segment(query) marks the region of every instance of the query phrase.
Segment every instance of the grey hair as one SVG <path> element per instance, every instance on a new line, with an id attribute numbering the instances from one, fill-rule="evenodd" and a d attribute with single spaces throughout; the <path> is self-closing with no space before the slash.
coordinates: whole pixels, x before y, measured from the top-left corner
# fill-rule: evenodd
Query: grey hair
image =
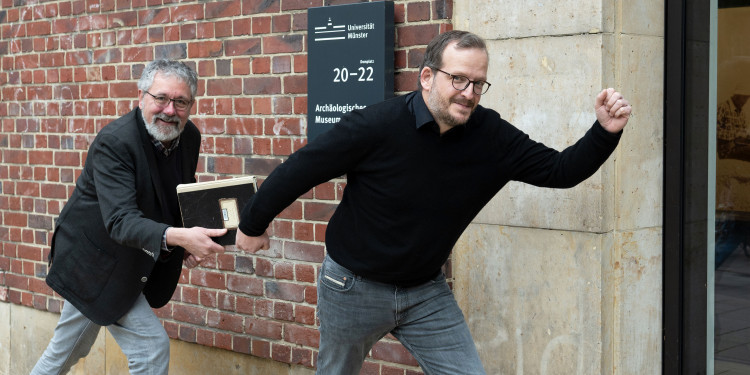
<path id="1" fill-rule="evenodd" d="M 443 63 L 442 59 L 443 53 L 448 45 L 456 41 L 456 49 L 470 49 L 474 48 L 483 50 L 487 53 L 486 43 L 483 39 L 475 34 L 466 31 L 454 30 L 450 30 L 439 35 L 431 40 L 426 48 L 423 61 L 419 68 L 420 76 L 424 67 L 435 68 L 442 68 Z M 418 80 L 418 88 L 422 91 L 421 80 Z"/>
<path id="2" fill-rule="evenodd" d="M 191 99 L 194 99 L 197 93 L 198 81 L 197 73 L 183 62 L 163 59 L 151 61 L 144 69 L 137 85 L 139 90 L 144 91 L 148 91 L 153 84 L 156 73 L 160 73 L 166 76 L 174 76 L 188 84 L 191 92 Z"/>

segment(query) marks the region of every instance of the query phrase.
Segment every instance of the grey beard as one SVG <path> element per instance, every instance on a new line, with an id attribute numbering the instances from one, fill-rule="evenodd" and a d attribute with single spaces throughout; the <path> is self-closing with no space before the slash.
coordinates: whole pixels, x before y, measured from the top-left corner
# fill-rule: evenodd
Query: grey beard
<path id="1" fill-rule="evenodd" d="M 163 142 L 168 142 L 178 138 L 184 128 L 184 126 L 176 116 L 168 116 L 161 113 L 153 116 L 149 122 L 142 113 L 142 115 L 147 131 L 154 139 Z M 179 125 L 176 127 L 160 127 L 155 124 L 155 119 L 161 119 L 167 121 L 177 120 Z"/>

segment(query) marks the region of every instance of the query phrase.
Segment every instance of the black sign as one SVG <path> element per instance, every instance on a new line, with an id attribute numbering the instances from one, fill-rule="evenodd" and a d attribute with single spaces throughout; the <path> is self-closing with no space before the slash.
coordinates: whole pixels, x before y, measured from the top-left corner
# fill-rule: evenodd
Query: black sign
<path id="1" fill-rule="evenodd" d="M 393 96 L 394 92 L 394 7 L 391 1 L 308 8 L 308 141 L 329 129 L 340 120 L 341 116 L 349 111 L 382 101 Z"/>

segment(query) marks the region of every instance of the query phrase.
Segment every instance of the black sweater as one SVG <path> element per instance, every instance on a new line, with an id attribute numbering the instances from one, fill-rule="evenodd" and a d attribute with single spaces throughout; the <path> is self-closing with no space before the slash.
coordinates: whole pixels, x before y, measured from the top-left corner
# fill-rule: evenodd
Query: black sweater
<path id="1" fill-rule="evenodd" d="M 570 188 L 591 176 L 609 156 L 619 142 L 620 134 L 610 134 L 597 123 L 575 144 L 559 152 L 533 140 L 503 119 L 493 110 L 478 106 L 465 126 L 458 126 L 441 135 L 419 92 L 413 92 L 345 115 L 338 124 L 292 155 L 271 173 L 242 213 L 240 228 L 246 235 L 257 236 L 262 234 L 274 217 L 301 195 L 317 185 L 346 174 L 347 182 L 343 197 L 329 223 L 326 234 L 327 251 L 333 260 L 360 276 L 391 284 L 409 286 L 424 282 L 437 274 L 461 234 L 487 202 L 511 179 L 543 187 Z"/>

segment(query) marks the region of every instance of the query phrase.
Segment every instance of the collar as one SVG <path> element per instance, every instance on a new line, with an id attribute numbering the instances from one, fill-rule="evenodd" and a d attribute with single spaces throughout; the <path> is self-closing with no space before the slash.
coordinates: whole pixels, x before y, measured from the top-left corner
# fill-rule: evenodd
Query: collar
<path id="1" fill-rule="evenodd" d="M 166 156 L 169 156 L 179 145 L 180 136 L 179 136 L 174 140 L 173 140 L 169 148 L 165 147 L 162 142 L 157 140 L 152 137 L 150 138 L 156 150 L 162 153 Z"/>
<path id="2" fill-rule="evenodd" d="M 407 95 L 407 104 L 410 111 L 415 117 L 416 127 L 418 129 L 426 128 L 440 135 L 440 130 L 438 125 L 434 119 L 425 102 L 421 91 L 415 91 Z M 463 134 L 468 123 L 466 124 L 454 127 L 440 136 L 459 136 Z M 473 117 L 470 117 L 468 121 L 470 122 Z"/>
<path id="3" fill-rule="evenodd" d="M 425 125 L 429 123 L 434 123 L 437 127 L 437 125 L 424 100 L 421 91 L 414 91 L 407 96 L 407 101 L 410 112 L 415 116 L 416 120 L 416 128 L 419 129 Z"/>

